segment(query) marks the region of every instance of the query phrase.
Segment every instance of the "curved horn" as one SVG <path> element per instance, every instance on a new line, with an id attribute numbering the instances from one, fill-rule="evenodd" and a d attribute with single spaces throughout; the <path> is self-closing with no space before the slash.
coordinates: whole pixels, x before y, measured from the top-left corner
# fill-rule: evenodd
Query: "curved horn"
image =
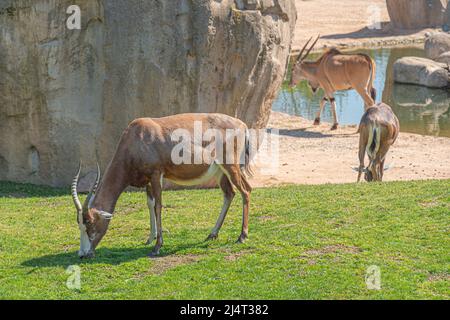
<path id="1" fill-rule="evenodd" d="M 309 49 L 308 50 L 302 59 L 302 62 L 305 58 L 306 60 L 306 58 L 314 47 L 320 38 L 320 35 L 318 35 L 316 39 Z"/>
<path id="2" fill-rule="evenodd" d="M 82 206 L 78 196 L 77 190 L 78 180 L 80 175 L 81 169 L 82 164 L 80 159 L 79 166 L 79 168 L 77 173 L 73 179 L 73 181 L 71 187 L 71 192 L 73 201 L 76 208 L 78 212 L 81 212 L 82 210 Z"/>
<path id="3" fill-rule="evenodd" d="M 98 162 L 97 163 L 97 171 L 96 180 L 93 186 L 91 187 L 90 192 L 91 193 L 95 194 L 96 191 L 99 184 L 101 175 L 100 168 Z"/>
<path id="4" fill-rule="evenodd" d="M 297 58 L 297 61 L 295 62 L 298 62 L 302 60 L 302 55 L 304 51 L 312 39 L 314 37 L 311 37 L 306 43 L 304 46 L 301 50 Z"/>
<path id="5" fill-rule="evenodd" d="M 86 203 L 88 206 L 89 209 L 91 200 L 93 200 L 93 195 L 95 195 L 98 186 L 100 181 L 101 171 L 100 173 L 100 168 L 98 162 L 97 163 L 97 172 L 96 179 L 94 183 L 91 187 L 88 195 L 86 199 Z"/>

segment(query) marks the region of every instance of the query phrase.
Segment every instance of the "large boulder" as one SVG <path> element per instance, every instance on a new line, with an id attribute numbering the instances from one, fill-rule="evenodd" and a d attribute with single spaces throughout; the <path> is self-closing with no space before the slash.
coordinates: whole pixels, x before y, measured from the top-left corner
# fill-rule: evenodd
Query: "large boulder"
<path id="1" fill-rule="evenodd" d="M 448 21 L 447 9 L 447 0 L 387 0 L 387 7 L 391 22 L 394 27 L 404 29 L 413 29 L 429 27 L 439 27 Z"/>
<path id="2" fill-rule="evenodd" d="M 425 53 L 427 58 L 438 61 L 439 58 L 445 53 L 450 51 L 450 34 L 442 32 L 437 32 L 439 33 L 434 33 L 426 37 L 425 44 Z M 439 62 L 445 62 L 444 60 Z"/>
<path id="3" fill-rule="evenodd" d="M 401 83 L 414 84 L 437 88 L 448 87 L 450 79 L 449 76 L 449 71 L 446 65 L 429 59 L 417 57 L 405 57 L 396 61 L 393 66 L 394 78 L 395 81 Z"/>
<path id="4" fill-rule="evenodd" d="M 220 112 L 239 117 L 251 127 L 264 127 L 268 120 L 272 103 L 282 82 L 289 54 L 291 40 L 296 20 L 296 12 L 293 0 L 183 0 L 158 1 L 138 0 L 57 0 L 1 0 L 0 8 L 0 179 L 60 186 L 67 185 L 76 170 L 79 159 L 83 159 L 89 178 L 98 158 L 103 169 L 110 160 L 122 131 L 132 119 L 139 117 L 156 117 L 185 112 Z M 81 30 L 70 30 L 66 27 L 67 9 L 72 3 L 81 7 Z"/>
<path id="5" fill-rule="evenodd" d="M 450 65 L 450 51 L 443 53 L 435 59 L 436 62 L 445 63 L 443 64 Z"/>

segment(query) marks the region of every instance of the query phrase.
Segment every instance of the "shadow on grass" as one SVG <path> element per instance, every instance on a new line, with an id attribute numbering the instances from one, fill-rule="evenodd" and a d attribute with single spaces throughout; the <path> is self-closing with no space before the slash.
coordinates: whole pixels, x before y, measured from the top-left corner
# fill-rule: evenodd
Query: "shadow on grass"
<path id="1" fill-rule="evenodd" d="M 0 181 L 0 198 L 19 198 L 42 197 L 57 197 L 71 194 L 68 188 L 65 189 L 61 188 L 56 188 L 45 186 L 18 183 L 6 181 Z"/>
<path id="2" fill-rule="evenodd" d="M 27 267 L 66 267 L 70 265 L 77 264 L 81 265 L 86 264 L 101 264 L 118 265 L 143 258 L 154 258 L 149 256 L 153 246 L 145 246 L 147 247 L 109 248 L 100 248 L 96 250 L 95 258 L 89 259 L 80 259 L 78 256 L 77 251 L 68 252 L 57 254 L 47 255 L 30 259 L 23 262 L 21 265 Z M 170 247 L 170 246 L 162 248 L 160 254 L 155 258 L 163 258 L 166 256 L 175 255 L 188 249 L 193 248 L 199 249 L 208 247 L 208 242 L 203 241 L 199 242 Z"/>

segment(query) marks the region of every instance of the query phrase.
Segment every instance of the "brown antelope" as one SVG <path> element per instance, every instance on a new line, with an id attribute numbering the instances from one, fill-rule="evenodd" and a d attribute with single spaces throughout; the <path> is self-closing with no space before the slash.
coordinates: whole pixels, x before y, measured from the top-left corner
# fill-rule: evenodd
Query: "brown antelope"
<path id="1" fill-rule="evenodd" d="M 398 119 L 393 112 L 390 106 L 382 102 L 367 109 L 362 118 L 359 127 L 360 134 L 359 147 L 359 160 L 360 164 L 359 168 L 355 169 L 358 173 L 357 183 L 360 179 L 363 171 L 365 174 L 365 180 L 369 182 L 374 181 L 382 181 L 384 171 L 388 169 L 384 165 L 386 155 L 390 147 L 396 140 L 398 136 L 400 128 Z M 369 165 L 364 169 L 364 160 L 366 152 L 369 159 Z"/>
<path id="2" fill-rule="evenodd" d="M 365 110 L 375 103 L 376 95 L 376 91 L 373 86 L 373 82 L 375 78 L 376 66 L 375 62 L 367 55 L 363 54 L 344 54 L 334 48 L 328 50 L 316 61 L 304 61 L 307 57 L 321 36 L 319 36 L 303 56 L 303 53 L 308 45 L 312 38 L 310 38 L 301 51 L 297 59 L 292 72 L 291 82 L 291 86 L 295 85 L 301 80 L 307 80 L 309 85 L 315 94 L 320 87 L 324 90 L 324 97 L 320 103 L 320 107 L 315 118 L 314 125 L 319 125 L 322 111 L 328 100 L 331 104 L 334 123 L 331 130 L 337 129 L 338 123 L 334 93 L 337 91 L 355 89 L 364 100 Z"/>
<path id="3" fill-rule="evenodd" d="M 233 185 L 239 190 L 243 199 L 243 213 L 242 230 L 238 241 L 243 243 L 248 236 L 248 218 L 251 187 L 246 177 L 250 173 L 249 158 L 249 138 L 247 126 L 240 120 L 221 114 L 182 114 L 161 118 L 143 118 L 134 120 L 123 133 L 113 157 L 100 183 L 100 173 L 98 169 L 97 178 L 82 206 L 77 193 L 77 186 L 81 168 L 81 163 L 72 185 L 72 196 L 77 212 L 77 219 L 80 231 L 80 257 L 93 257 L 95 249 L 107 230 L 120 194 L 129 186 L 146 187 L 151 229 L 148 245 L 156 238 L 156 243 L 150 255 L 158 255 L 163 242 L 161 212 L 162 204 L 161 199 L 163 178 L 180 185 L 196 185 L 205 183 L 214 178 L 218 181 L 224 195 L 223 207 L 217 221 L 208 238 L 213 240 L 217 237 L 234 196 Z M 222 149 L 227 161 L 222 161 L 217 152 L 209 159 L 197 158 L 196 152 L 205 153 L 211 151 L 202 139 L 188 139 L 183 141 L 189 148 L 179 149 L 180 130 L 192 138 L 198 132 L 202 137 L 212 131 L 220 133 L 214 136 L 216 145 Z M 187 162 L 174 161 L 174 154 L 181 155 Z M 219 139 L 226 136 L 224 140 Z"/>

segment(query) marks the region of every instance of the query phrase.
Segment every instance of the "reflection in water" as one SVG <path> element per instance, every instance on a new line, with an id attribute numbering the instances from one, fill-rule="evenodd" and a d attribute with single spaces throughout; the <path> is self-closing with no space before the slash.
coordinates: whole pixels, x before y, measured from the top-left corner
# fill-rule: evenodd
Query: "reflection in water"
<path id="1" fill-rule="evenodd" d="M 419 86 L 398 84 L 393 82 L 392 65 L 397 59 L 404 56 L 424 56 L 423 50 L 415 48 L 401 48 L 397 49 L 362 50 L 358 51 L 368 54 L 375 60 L 377 67 L 374 85 L 377 91 L 377 101 L 383 101 L 390 104 L 400 121 L 401 131 L 421 134 L 450 137 L 450 95 L 447 90 L 439 89 L 431 89 Z M 323 92 L 321 91 L 314 95 L 306 82 L 301 82 L 294 90 L 285 84 L 273 105 L 273 110 L 301 116 L 308 119 L 313 120 L 318 109 Z M 364 104 L 362 98 L 353 90 L 336 92 L 335 96 L 336 100 L 338 117 L 340 124 L 358 124 L 364 111 Z M 328 103 L 322 114 L 322 120 L 332 122 L 332 116 L 329 104 Z M 319 57 L 311 55 L 311 60 Z"/>

